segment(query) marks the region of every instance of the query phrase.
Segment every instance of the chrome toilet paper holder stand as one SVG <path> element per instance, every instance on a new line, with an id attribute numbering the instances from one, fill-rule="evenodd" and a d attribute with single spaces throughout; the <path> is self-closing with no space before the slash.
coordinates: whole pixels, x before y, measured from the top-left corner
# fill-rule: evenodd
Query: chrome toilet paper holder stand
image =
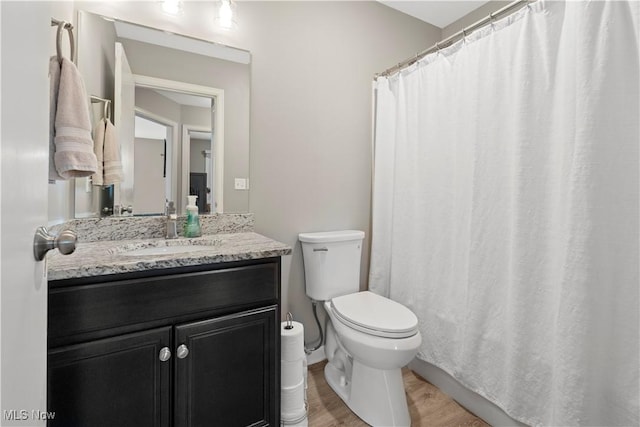
<path id="1" fill-rule="evenodd" d="M 291 312 L 288 312 L 286 315 L 286 324 L 284 328 L 284 329 L 288 330 L 293 329 L 293 316 Z"/>

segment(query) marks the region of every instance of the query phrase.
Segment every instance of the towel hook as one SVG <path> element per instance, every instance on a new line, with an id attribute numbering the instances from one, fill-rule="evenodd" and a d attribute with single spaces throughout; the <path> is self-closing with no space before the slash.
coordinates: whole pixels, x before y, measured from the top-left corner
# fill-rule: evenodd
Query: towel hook
<path id="1" fill-rule="evenodd" d="M 111 109 L 110 109 L 112 101 L 109 99 L 102 98 L 94 95 L 91 95 L 90 97 L 92 105 L 94 103 L 103 103 L 103 113 L 102 118 L 108 120 L 112 119 L 111 118 Z"/>
<path id="2" fill-rule="evenodd" d="M 61 45 L 62 43 L 62 35 L 64 30 L 66 29 L 68 33 L 69 37 L 70 47 L 70 60 L 75 63 L 75 42 L 73 32 L 73 25 L 65 21 L 59 21 L 52 18 L 51 22 L 51 26 L 57 26 L 57 36 L 56 43 L 57 57 L 60 64 L 61 64 L 63 58 Z"/>
<path id="3" fill-rule="evenodd" d="M 103 116 L 106 120 L 110 120 L 111 118 L 111 112 L 110 108 L 111 100 L 106 100 L 104 103 L 104 109 Z"/>

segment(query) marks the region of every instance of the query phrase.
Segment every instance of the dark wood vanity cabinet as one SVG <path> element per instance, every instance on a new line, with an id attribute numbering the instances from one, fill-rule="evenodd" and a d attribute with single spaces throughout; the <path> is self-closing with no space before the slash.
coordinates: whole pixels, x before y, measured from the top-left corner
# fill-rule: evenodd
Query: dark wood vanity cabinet
<path id="1" fill-rule="evenodd" d="M 165 270 L 159 275 L 150 272 L 104 277 L 100 279 L 74 279 L 51 282 L 49 292 L 48 411 L 56 413 L 48 426 L 279 426 L 280 339 L 279 330 L 280 258 L 265 259 Z"/>
<path id="2" fill-rule="evenodd" d="M 161 362 L 158 357 L 160 350 L 171 343 L 172 332 L 170 327 L 161 328 L 63 347 L 50 350 L 48 356 L 48 408 L 55 413 L 55 418 L 48 424 L 52 426 L 166 426 L 170 425 L 171 393 L 171 361 Z"/>

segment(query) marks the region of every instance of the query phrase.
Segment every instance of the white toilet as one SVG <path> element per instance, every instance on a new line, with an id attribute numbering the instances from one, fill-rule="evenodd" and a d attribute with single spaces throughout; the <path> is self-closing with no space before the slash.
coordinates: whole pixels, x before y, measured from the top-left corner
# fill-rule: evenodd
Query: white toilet
<path id="1" fill-rule="evenodd" d="M 325 368 L 325 377 L 330 386 L 361 419 L 373 426 L 409 426 L 411 422 L 406 400 L 401 370 L 416 355 L 421 342 L 417 318 L 409 309 L 398 303 L 368 291 L 359 292 L 360 261 L 364 232 L 353 230 L 337 231 L 299 234 L 303 252 L 307 295 L 313 300 L 323 302 L 330 319 L 326 333 L 325 350 L 328 362 Z"/>

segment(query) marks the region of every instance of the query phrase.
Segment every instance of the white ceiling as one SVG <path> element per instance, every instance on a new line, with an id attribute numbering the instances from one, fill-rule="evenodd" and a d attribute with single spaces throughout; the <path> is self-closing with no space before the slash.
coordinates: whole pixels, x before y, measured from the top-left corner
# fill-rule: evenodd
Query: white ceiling
<path id="1" fill-rule="evenodd" d="M 381 3 L 409 15 L 441 28 L 445 27 L 456 21 L 489 1 L 487 0 L 414 0 L 410 1 L 392 0 L 377 0 Z"/>

